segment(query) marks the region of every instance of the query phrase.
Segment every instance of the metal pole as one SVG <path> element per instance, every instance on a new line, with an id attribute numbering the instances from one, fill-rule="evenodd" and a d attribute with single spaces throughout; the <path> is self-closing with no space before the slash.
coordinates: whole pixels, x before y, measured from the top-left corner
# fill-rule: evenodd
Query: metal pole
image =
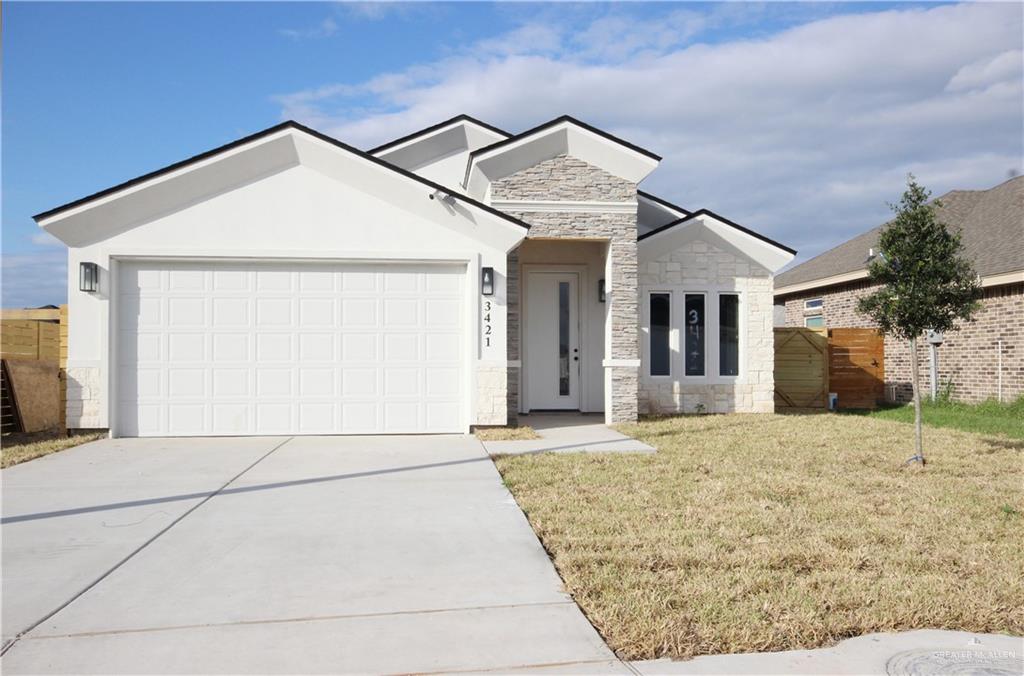
<path id="1" fill-rule="evenodd" d="M 938 364 L 937 347 L 935 344 L 930 344 L 930 393 L 933 403 L 937 398 Z"/>

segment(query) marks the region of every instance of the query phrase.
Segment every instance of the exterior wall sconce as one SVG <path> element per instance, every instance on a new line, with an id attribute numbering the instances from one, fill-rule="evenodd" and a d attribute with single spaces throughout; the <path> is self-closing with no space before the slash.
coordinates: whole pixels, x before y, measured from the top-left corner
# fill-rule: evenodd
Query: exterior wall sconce
<path id="1" fill-rule="evenodd" d="M 492 296 L 494 292 L 494 271 L 493 267 L 483 267 L 481 277 L 481 293 L 485 296 Z"/>
<path id="2" fill-rule="evenodd" d="M 98 290 L 99 275 L 98 264 L 91 262 L 82 262 L 80 265 L 80 291 L 93 293 Z"/>
<path id="3" fill-rule="evenodd" d="M 600 303 L 605 303 L 606 301 L 605 279 L 599 279 L 598 282 L 598 299 Z"/>

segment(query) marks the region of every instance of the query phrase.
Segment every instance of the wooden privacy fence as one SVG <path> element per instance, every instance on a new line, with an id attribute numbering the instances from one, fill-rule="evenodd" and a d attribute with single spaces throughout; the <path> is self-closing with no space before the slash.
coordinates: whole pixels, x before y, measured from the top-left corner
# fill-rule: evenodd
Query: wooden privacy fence
<path id="1" fill-rule="evenodd" d="M 0 314 L 0 357 L 2 364 L 0 391 L 0 428 L 4 434 L 14 431 L 33 432 L 57 427 L 64 429 L 66 420 L 67 305 L 57 308 L 30 310 L 3 310 Z"/>
<path id="2" fill-rule="evenodd" d="M 884 337 L 874 329 L 848 328 L 829 329 L 829 390 L 837 394 L 839 408 L 876 408 L 879 402 L 884 401 Z"/>
<path id="3" fill-rule="evenodd" d="M 0 357 L 7 359 L 22 359 L 58 362 L 60 355 L 60 325 L 54 322 L 25 319 L 6 319 L 0 319 Z"/>
<path id="4" fill-rule="evenodd" d="M 884 398 L 884 337 L 873 329 L 838 328 L 834 329 L 786 328 L 777 327 L 775 331 L 775 404 L 777 409 L 827 408 L 829 393 L 836 393 L 839 408 L 875 408 Z"/>
<path id="5" fill-rule="evenodd" d="M 775 357 L 774 371 L 775 391 L 775 405 L 777 409 L 796 408 L 826 408 L 827 402 L 829 377 L 828 364 L 828 340 L 823 330 L 806 328 L 786 328 L 776 327 L 774 331 Z"/>

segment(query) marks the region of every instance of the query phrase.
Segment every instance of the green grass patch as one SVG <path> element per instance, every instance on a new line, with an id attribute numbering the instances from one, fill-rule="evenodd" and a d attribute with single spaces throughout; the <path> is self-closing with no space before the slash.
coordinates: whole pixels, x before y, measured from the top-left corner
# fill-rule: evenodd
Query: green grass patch
<path id="1" fill-rule="evenodd" d="M 979 404 L 966 404 L 943 400 L 923 400 L 922 405 L 922 418 L 923 424 L 935 427 L 950 428 L 982 434 L 1001 435 L 1018 439 L 1024 439 L 1024 397 L 1020 397 L 1014 402 L 1001 404 L 992 399 Z M 914 410 L 912 404 L 886 408 L 875 411 L 860 413 L 879 419 L 910 423 L 914 422 Z"/>

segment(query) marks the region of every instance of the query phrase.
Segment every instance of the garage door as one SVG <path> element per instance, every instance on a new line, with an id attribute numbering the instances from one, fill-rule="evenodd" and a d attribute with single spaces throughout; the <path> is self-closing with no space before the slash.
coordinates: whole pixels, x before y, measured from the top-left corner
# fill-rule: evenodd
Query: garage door
<path id="1" fill-rule="evenodd" d="M 465 431 L 464 267 L 397 264 L 233 264 L 121 263 L 117 288 L 117 431 L 125 436 L 459 432 Z"/>

